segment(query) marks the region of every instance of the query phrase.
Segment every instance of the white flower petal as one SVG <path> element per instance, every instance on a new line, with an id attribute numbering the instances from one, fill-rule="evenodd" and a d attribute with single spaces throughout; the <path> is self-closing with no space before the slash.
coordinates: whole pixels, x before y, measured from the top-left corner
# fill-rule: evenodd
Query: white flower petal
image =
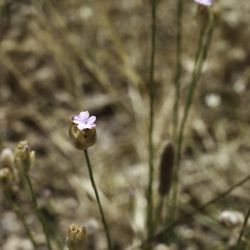
<path id="1" fill-rule="evenodd" d="M 88 118 L 87 124 L 91 124 L 95 122 L 96 120 L 96 116 L 92 116 Z"/>
<path id="2" fill-rule="evenodd" d="M 86 125 L 83 123 L 78 124 L 77 126 L 79 130 L 83 130 L 84 129 Z"/>
<path id="3" fill-rule="evenodd" d="M 87 111 L 83 111 L 85 112 L 80 112 L 79 116 L 82 121 L 86 121 L 89 117 L 89 112 Z"/>

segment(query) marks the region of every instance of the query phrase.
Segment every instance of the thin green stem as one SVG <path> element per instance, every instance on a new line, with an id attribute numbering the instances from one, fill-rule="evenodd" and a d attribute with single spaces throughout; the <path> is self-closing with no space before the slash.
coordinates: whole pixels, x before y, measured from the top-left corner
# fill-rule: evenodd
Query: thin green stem
<path id="1" fill-rule="evenodd" d="M 206 59 L 209 48 L 211 42 L 213 30 L 213 25 L 214 21 L 212 13 L 209 13 L 209 22 L 204 26 L 202 25 L 199 38 L 198 47 L 196 55 L 194 68 L 192 74 L 191 80 L 189 86 L 188 92 L 186 97 L 184 109 L 184 114 L 181 121 L 177 141 L 176 165 L 174 176 L 173 200 L 174 207 L 176 206 L 178 185 L 178 174 L 180 166 L 181 154 L 182 150 L 183 138 L 184 131 L 189 113 L 193 100 L 195 91 L 201 74 L 202 68 Z"/>
<path id="2" fill-rule="evenodd" d="M 35 193 L 34 192 L 33 188 L 32 183 L 28 174 L 25 174 L 24 176 L 25 180 L 27 183 L 29 193 L 37 215 L 40 222 L 46 239 L 46 243 L 48 248 L 48 250 L 52 250 L 51 243 L 50 244 L 49 234 L 46 225 L 46 223 L 40 209 L 39 208 Z"/>
<path id="3" fill-rule="evenodd" d="M 175 87 L 175 100 L 173 112 L 173 139 L 175 143 L 177 139 L 177 133 L 179 122 L 179 108 L 180 88 L 180 81 L 182 70 L 182 20 L 183 6 L 183 2 L 182 0 L 178 0 L 177 5 L 177 19 L 176 26 L 177 30 L 176 35 L 176 69 L 174 85 Z"/>
<path id="4" fill-rule="evenodd" d="M 247 224 L 248 220 L 250 216 L 250 208 L 249 206 L 247 213 L 245 217 L 244 222 L 241 229 L 237 242 L 236 247 L 236 249 L 240 249 L 240 245 L 243 234 Z"/>
<path id="5" fill-rule="evenodd" d="M 99 209 L 101 216 L 102 221 L 105 231 L 108 247 L 109 250 L 113 249 L 112 248 L 111 241 L 108 224 L 107 224 L 104 213 L 99 196 L 97 188 L 95 183 L 93 174 L 92 169 L 92 167 L 89 159 L 88 152 L 87 150 L 84 150 L 85 159 L 86 161 L 89 173 L 90 180 L 95 193 L 96 198 Z"/>
<path id="6" fill-rule="evenodd" d="M 149 173 L 148 188 L 147 196 L 148 202 L 147 215 L 147 219 L 148 237 L 152 236 L 154 230 L 153 229 L 153 191 L 152 189 L 154 170 L 153 160 L 154 158 L 153 133 L 154 123 L 154 101 L 155 97 L 154 88 L 154 81 L 155 51 L 156 29 L 156 0 L 151 0 L 151 14 L 152 18 L 151 29 L 151 47 L 150 64 L 149 81 L 148 86 L 150 103 L 149 114 L 149 128 L 148 132 L 149 146 L 149 170 L 148 175 Z"/>
<path id="7" fill-rule="evenodd" d="M 32 234 L 29 226 L 26 221 L 24 216 L 21 211 L 20 207 L 21 207 L 18 199 L 15 199 L 15 202 L 13 199 L 10 192 L 7 190 L 5 190 L 5 196 L 8 201 L 12 207 L 18 218 L 19 218 L 23 225 L 25 231 L 32 244 L 34 249 L 36 250 L 38 246 Z"/>

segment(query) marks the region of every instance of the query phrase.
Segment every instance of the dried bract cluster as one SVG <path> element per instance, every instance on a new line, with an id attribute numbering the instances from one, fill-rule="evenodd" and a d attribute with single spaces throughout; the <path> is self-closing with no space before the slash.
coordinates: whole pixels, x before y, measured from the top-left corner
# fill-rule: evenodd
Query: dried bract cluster
<path id="1" fill-rule="evenodd" d="M 67 245 L 69 250 L 83 250 L 85 249 L 86 235 L 86 229 L 85 227 L 74 224 L 73 224 L 69 226 L 68 234 L 66 240 Z"/>

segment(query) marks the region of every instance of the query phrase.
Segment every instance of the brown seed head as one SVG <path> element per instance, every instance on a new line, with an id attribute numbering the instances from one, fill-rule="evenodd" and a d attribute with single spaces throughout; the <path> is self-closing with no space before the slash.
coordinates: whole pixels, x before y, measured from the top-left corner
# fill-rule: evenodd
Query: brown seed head
<path id="1" fill-rule="evenodd" d="M 159 179 L 159 186 L 158 191 L 161 196 L 163 196 L 167 195 L 169 191 L 171 186 L 172 174 L 173 170 L 175 153 L 173 144 L 171 142 L 167 142 L 167 143 L 164 148 L 162 155 L 160 164 Z"/>

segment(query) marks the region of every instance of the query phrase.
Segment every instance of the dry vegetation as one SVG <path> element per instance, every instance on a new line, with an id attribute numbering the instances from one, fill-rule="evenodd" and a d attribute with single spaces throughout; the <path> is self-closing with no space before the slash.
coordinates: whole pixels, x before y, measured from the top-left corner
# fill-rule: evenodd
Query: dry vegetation
<path id="1" fill-rule="evenodd" d="M 32 179 L 37 196 L 45 214 L 58 234 L 58 241 L 64 241 L 68 225 L 75 222 L 86 226 L 88 233 L 88 249 L 105 249 L 106 242 L 82 153 L 72 146 L 68 136 L 68 117 L 82 110 L 88 110 L 97 117 L 98 142 L 89 151 L 103 204 L 110 226 L 115 249 L 123 249 L 139 242 L 146 237 L 144 223 L 146 207 L 145 191 L 148 177 L 147 148 L 148 104 L 147 88 L 150 46 L 150 1 L 134 0 L 107 1 L 76 0 L 72 1 L 40 0 L 0 0 L 1 15 L 0 30 L 0 148 L 14 148 L 17 142 L 26 139 L 36 152 L 37 162 L 31 173 Z M 250 31 L 249 20 L 250 6 L 247 1 L 215 0 L 217 15 L 215 31 L 207 61 L 205 65 L 185 132 L 185 139 L 180 172 L 180 197 L 178 211 L 180 215 L 191 211 L 230 187 L 249 174 L 250 150 L 249 136 L 250 106 Z M 158 168 L 162 147 L 172 136 L 172 111 L 174 99 L 173 79 L 175 74 L 175 37 L 176 1 L 157 0 L 157 43 L 155 77 L 156 91 L 154 140 L 155 146 L 155 200 L 157 200 Z M 219 214 L 225 210 L 236 210 L 245 215 L 249 206 L 250 182 L 239 187 L 222 199 L 208 207 L 205 211 L 185 220 L 175 228 L 175 242 L 168 244 L 169 248 L 159 247 L 156 249 L 228 249 L 237 239 L 238 232 L 219 224 Z M 0 248 L 4 250 L 28 250 L 32 248 L 17 217 L 0 192 Z M 181 108 L 194 61 L 199 26 L 195 5 L 190 1 L 185 1 L 184 9 L 183 66 Z M 44 249 L 41 229 L 25 195 L 21 192 L 21 198 L 26 218 L 41 245 L 40 249 Z M 250 248 L 247 230 L 243 239 Z"/>

